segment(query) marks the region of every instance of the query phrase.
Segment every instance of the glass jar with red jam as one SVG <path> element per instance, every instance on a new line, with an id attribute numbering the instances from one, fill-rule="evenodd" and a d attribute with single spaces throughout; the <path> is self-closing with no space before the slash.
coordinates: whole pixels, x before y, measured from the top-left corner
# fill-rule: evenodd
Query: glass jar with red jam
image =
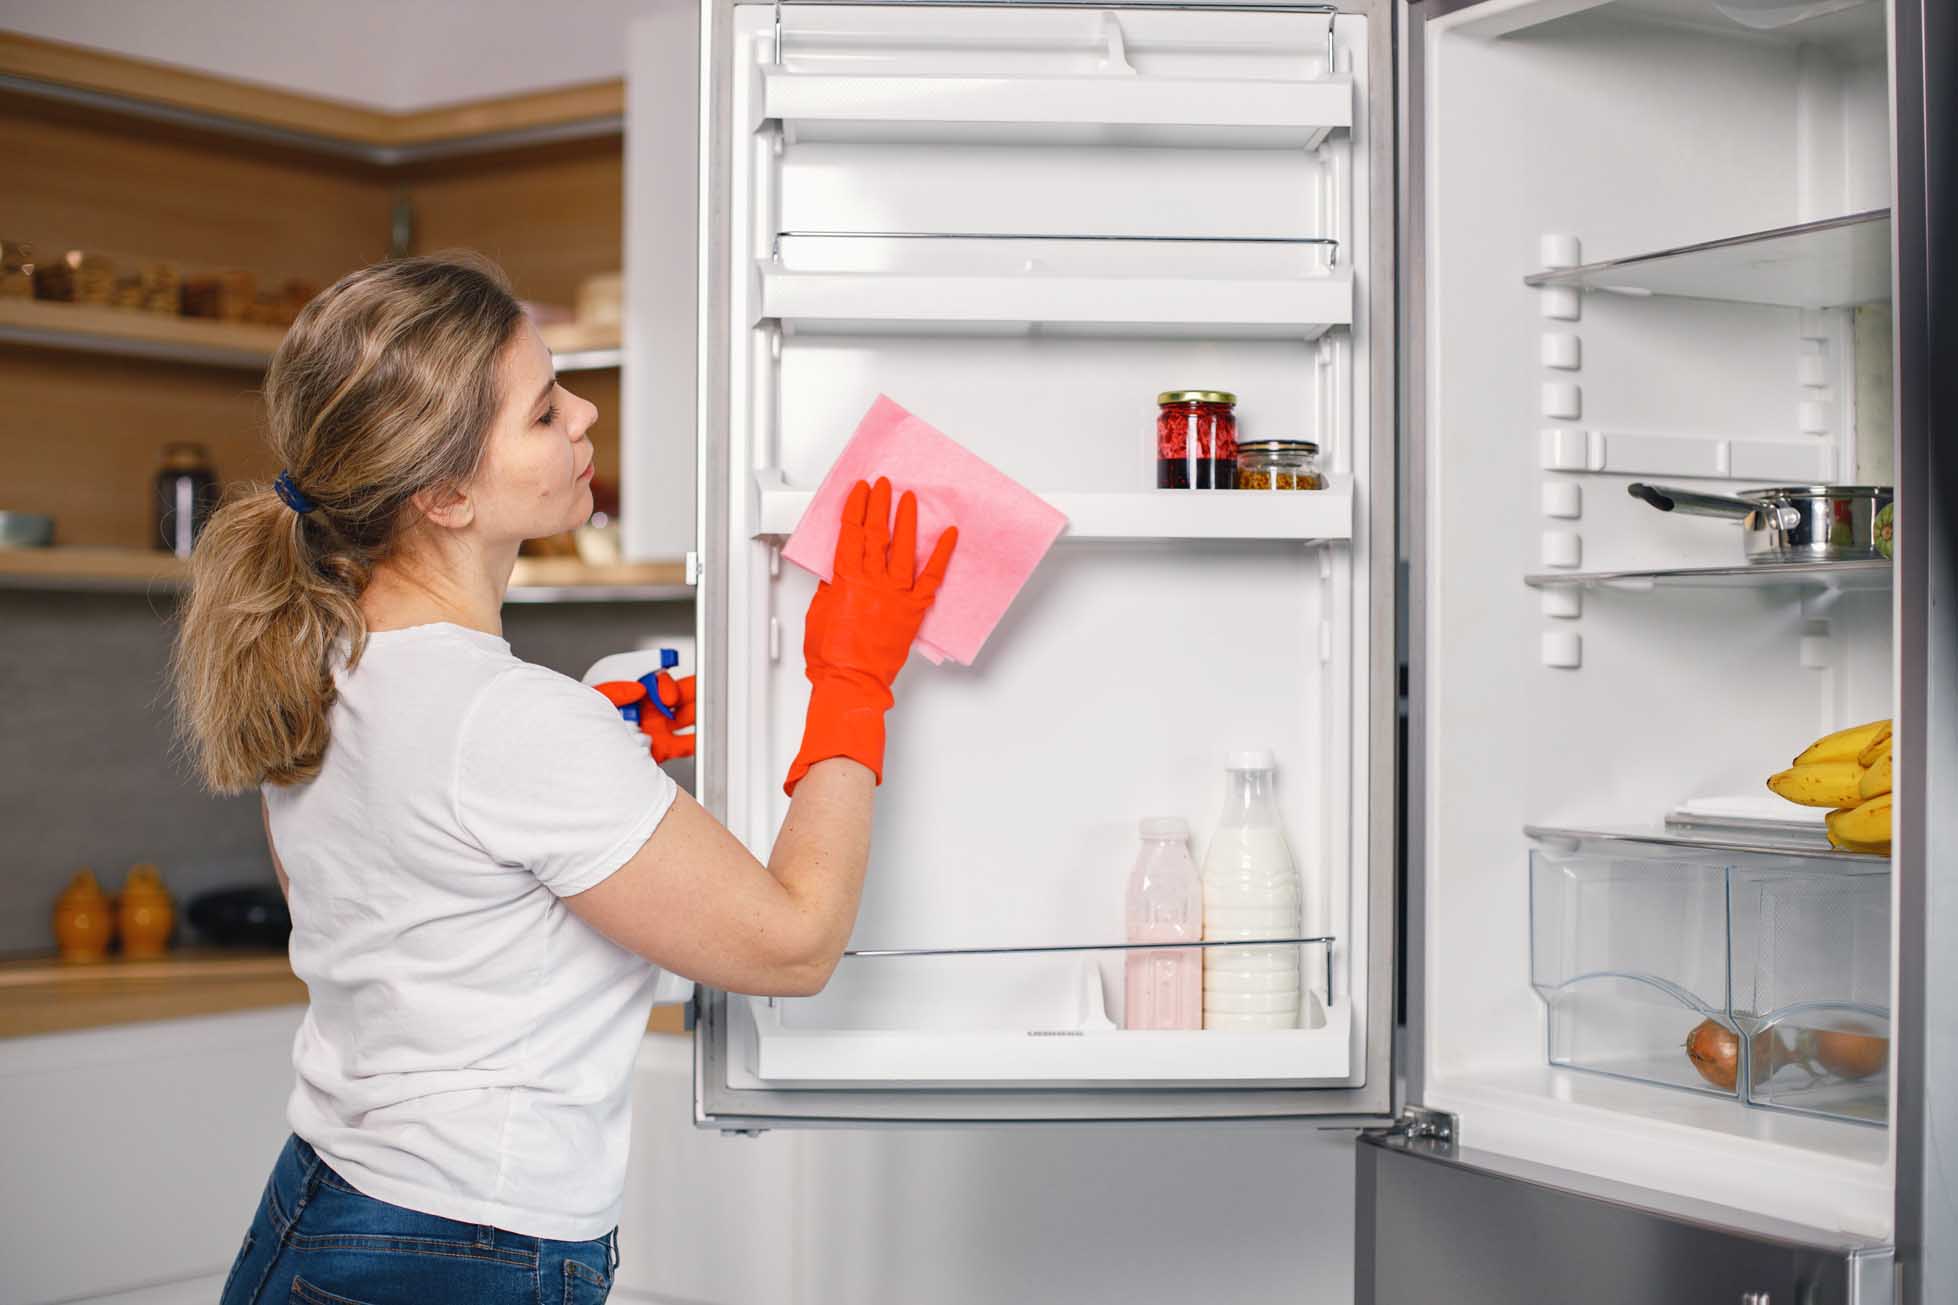
<path id="1" fill-rule="evenodd" d="M 1159 413 L 1157 427 L 1157 487 L 1180 489 L 1234 489 L 1237 464 L 1236 395 L 1222 391 L 1180 390 L 1158 394 Z"/>

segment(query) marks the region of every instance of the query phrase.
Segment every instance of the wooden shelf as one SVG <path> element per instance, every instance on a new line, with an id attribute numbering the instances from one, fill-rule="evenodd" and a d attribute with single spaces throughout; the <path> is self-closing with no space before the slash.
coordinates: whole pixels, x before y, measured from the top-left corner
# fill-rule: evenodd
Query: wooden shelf
<path id="1" fill-rule="evenodd" d="M 596 323 L 568 322 L 547 325 L 540 328 L 540 334 L 553 355 L 557 370 L 561 372 L 618 368 L 622 361 L 622 333 L 618 323 Z"/>
<path id="2" fill-rule="evenodd" d="M 0 342 L 81 352 L 139 357 L 237 369 L 263 370 L 285 333 L 281 327 L 180 317 L 137 310 L 9 298 L 0 300 Z"/>
<path id="3" fill-rule="evenodd" d="M 88 353 L 128 356 L 244 370 L 264 370 L 285 334 L 283 327 L 179 317 L 136 310 L 22 299 L 0 299 L 0 342 Z M 622 356 L 621 335 L 617 324 L 594 325 L 573 322 L 546 326 L 540 330 L 561 372 L 619 367 Z"/>
<path id="4" fill-rule="evenodd" d="M 53 957 L 0 961 L 0 1038 L 223 1013 L 305 1003 L 308 991 L 291 972 L 284 952 L 184 948 L 154 960 L 127 960 L 115 957 L 93 964 L 70 964 Z"/>
<path id="5" fill-rule="evenodd" d="M 75 547 L 0 550 L 0 588 L 69 591 L 173 593 L 187 581 L 187 564 L 168 554 L 139 550 Z M 693 598 L 693 589 L 685 583 L 684 564 L 678 560 L 634 562 L 595 566 L 570 558 L 519 558 L 507 600 L 514 602 L 674 601 Z"/>
<path id="6" fill-rule="evenodd" d="M 155 959 L 131 960 L 113 956 L 99 963 L 67 963 L 52 955 L 0 961 L 0 1039 L 307 1003 L 307 987 L 292 973 L 285 951 L 185 947 Z M 651 1034 L 685 1035 L 684 1007 L 668 1006 L 653 1009 L 646 1029 Z"/>
<path id="7" fill-rule="evenodd" d="M 613 79 L 419 110 L 390 111 L 302 94 L 58 41 L 0 31 L 0 70 L 15 90 L 253 140 L 268 141 L 324 155 L 354 159 L 383 168 L 534 143 L 619 135 L 623 132 L 624 81 Z"/>

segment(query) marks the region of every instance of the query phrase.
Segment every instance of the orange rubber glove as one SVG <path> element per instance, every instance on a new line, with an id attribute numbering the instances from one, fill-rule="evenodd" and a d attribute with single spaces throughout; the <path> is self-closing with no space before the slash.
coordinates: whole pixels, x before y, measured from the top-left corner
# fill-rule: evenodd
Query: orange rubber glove
<path id="1" fill-rule="evenodd" d="M 679 730 L 691 728 L 695 724 L 696 684 L 693 675 L 677 681 L 668 673 L 660 670 L 656 680 L 660 701 L 674 712 L 671 720 L 647 702 L 647 689 L 638 681 L 606 681 L 592 686 L 617 708 L 639 704 L 639 731 L 648 739 L 650 753 L 656 763 L 662 764 L 678 758 L 693 756 L 695 751 L 695 735 L 678 735 Z"/>
<path id="2" fill-rule="evenodd" d="M 803 743 L 783 786 L 790 795 L 812 765 L 827 758 L 848 757 L 868 767 L 881 784 L 885 740 L 884 713 L 895 703 L 890 688 L 905 662 L 922 620 L 942 582 L 958 537 L 956 527 L 946 529 L 922 570 L 916 572 L 916 500 L 906 491 L 898 502 L 895 529 L 890 524 L 891 483 L 880 477 L 874 489 L 861 480 L 854 486 L 844 506 L 832 581 L 820 585 L 806 616 L 804 649 L 807 676 L 813 684 Z"/>
<path id="3" fill-rule="evenodd" d="M 680 758 L 693 756 L 695 752 L 695 735 L 676 732 L 694 726 L 696 709 L 696 681 L 693 675 L 676 681 L 668 672 L 660 671 L 656 680 L 661 701 L 674 710 L 674 718 L 669 721 L 664 714 L 648 705 L 641 710 L 639 725 L 641 732 L 649 738 L 651 754 L 656 763 L 662 764 Z"/>

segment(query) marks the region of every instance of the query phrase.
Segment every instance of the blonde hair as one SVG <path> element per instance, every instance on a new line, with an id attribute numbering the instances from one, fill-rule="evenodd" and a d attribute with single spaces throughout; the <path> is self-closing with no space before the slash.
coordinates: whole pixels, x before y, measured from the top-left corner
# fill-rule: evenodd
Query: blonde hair
<path id="1" fill-rule="evenodd" d="M 350 644 L 347 666 L 359 663 L 367 633 L 359 601 L 377 563 L 390 556 L 413 517 L 414 495 L 468 484 L 481 462 L 498 408 L 498 364 L 523 315 L 503 272 L 490 260 L 466 251 L 383 262 L 349 274 L 307 305 L 273 356 L 264 385 L 269 444 L 309 511 L 297 512 L 271 485 L 243 485 L 213 516 L 194 547 L 171 670 L 180 732 L 202 784 L 221 795 L 315 778 L 329 745 L 328 712 L 335 698 L 333 661 L 343 640 Z"/>

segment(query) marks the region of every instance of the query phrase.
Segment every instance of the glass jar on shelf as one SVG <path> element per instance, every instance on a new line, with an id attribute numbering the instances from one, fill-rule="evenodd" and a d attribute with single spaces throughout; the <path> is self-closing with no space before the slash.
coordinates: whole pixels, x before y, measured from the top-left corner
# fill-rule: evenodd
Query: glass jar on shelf
<path id="1" fill-rule="evenodd" d="M 1319 447 L 1314 441 L 1267 439 L 1239 443 L 1235 487 L 1241 490 L 1319 490 L 1326 486 L 1318 464 Z"/>
<path id="2" fill-rule="evenodd" d="M 1234 488 L 1238 449 L 1234 393 L 1202 390 L 1174 390 L 1158 394 L 1157 451 L 1157 488 L 1190 489 Z"/>

